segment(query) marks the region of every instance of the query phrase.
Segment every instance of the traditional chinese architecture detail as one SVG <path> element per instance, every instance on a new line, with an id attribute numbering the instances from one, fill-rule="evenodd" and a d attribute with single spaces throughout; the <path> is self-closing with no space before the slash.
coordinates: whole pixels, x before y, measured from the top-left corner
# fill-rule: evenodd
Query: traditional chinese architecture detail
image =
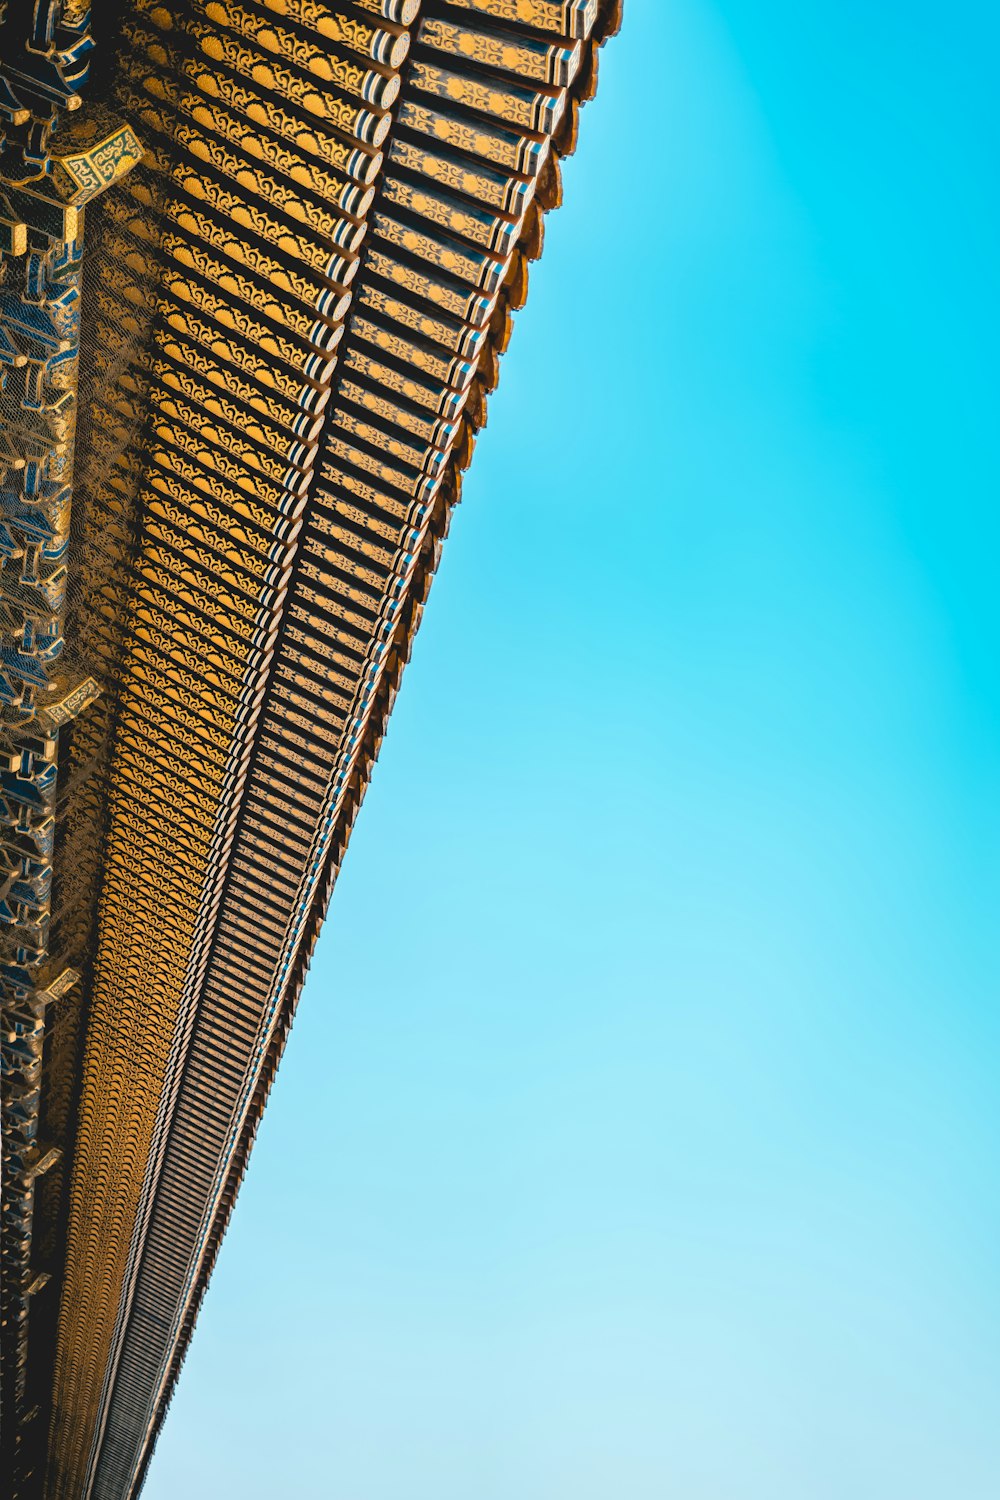
<path id="1" fill-rule="evenodd" d="M 528 274 L 542 244 L 544 213 L 560 202 L 560 159 L 574 149 L 580 105 L 595 92 L 598 44 L 618 26 L 616 0 L 124 0 L 96 39 L 104 63 L 85 89 L 92 36 L 83 0 L 12 0 L 0 25 L 0 415 L 0 612 L 0 835 L 6 863 L 0 909 L 4 1159 L 0 1433 L 11 1500 L 123 1500 L 138 1493 L 237 1190 L 320 924 L 377 752 Z"/>
<path id="2" fill-rule="evenodd" d="M 60 732 L 100 691 L 95 681 L 74 671 L 64 652 L 79 347 L 83 208 L 138 161 L 139 146 L 130 126 L 78 113 L 92 45 L 88 10 L 68 0 L 38 0 L 10 6 L 0 22 L 0 510 L 0 997 L 3 1147 L 0 1193 L 0 1451 L 9 1483 L 21 1489 L 38 1470 L 42 1438 L 38 1409 L 28 1401 L 28 1359 L 32 1306 L 52 1277 L 33 1257 L 36 1190 L 40 1180 L 61 1160 L 64 1144 L 45 1140 L 42 1094 L 47 1024 L 80 976 L 64 964 L 50 942 Z"/>

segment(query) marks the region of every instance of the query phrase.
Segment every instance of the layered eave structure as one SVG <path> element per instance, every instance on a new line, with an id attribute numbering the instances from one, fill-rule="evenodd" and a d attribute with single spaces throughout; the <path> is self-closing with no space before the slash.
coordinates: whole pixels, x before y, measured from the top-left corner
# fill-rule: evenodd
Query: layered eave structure
<path id="1" fill-rule="evenodd" d="M 618 0 L 130 0 L 98 36 L 97 70 L 86 85 L 89 21 L 83 0 L 37 0 L 30 23 L 0 7 L 0 416 L 0 556 L 0 837 L 11 872 L 0 914 L 4 1084 L 3 1325 L 0 1335 L 0 1432 L 9 1495 L 20 1500 L 123 1500 L 138 1493 L 243 1172 L 328 899 L 366 786 L 511 328 L 560 187 L 559 159 L 574 149 L 580 106 L 595 91 L 598 46 L 619 24 Z"/>

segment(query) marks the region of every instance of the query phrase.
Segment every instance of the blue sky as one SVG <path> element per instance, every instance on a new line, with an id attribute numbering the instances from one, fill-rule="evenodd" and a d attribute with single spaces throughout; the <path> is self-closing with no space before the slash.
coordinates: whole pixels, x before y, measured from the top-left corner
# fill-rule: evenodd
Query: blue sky
<path id="1" fill-rule="evenodd" d="M 995 1500 L 1000 1490 L 999 1013 L 1000 597 L 997 587 L 995 10 L 982 2 L 629 0 L 623 33 L 602 55 L 602 82 L 517 329 L 231 1229 L 153 1466 L 146 1500 L 271 1500 Z"/>

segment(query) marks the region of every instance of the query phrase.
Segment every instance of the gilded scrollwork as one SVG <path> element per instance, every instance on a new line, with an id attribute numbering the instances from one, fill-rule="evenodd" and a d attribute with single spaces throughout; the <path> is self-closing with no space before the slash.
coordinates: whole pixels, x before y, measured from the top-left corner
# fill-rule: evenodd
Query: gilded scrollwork
<path id="1" fill-rule="evenodd" d="M 98 112 L 76 117 L 91 45 L 88 8 L 69 0 L 35 0 L 32 7 L 0 8 L 0 395 L 4 416 L 0 447 L 0 963 L 2 1170 L 0 1174 L 0 1463 L 6 1488 L 17 1495 L 34 1470 L 39 1430 L 27 1366 L 33 1302 L 52 1282 L 51 1270 L 33 1263 L 37 1184 L 51 1172 L 61 1179 L 63 1146 L 42 1138 L 44 1123 L 59 1114 L 43 1094 L 61 1052 L 47 1037 L 50 1008 L 72 1024 L 78 972 L 51 952 L 58 765 L 62 734 L 100 697 L 100 686 L 90 674 L 73 674 L 64 652 L 71 500 L 73 496 L 81 290 L 82 209 L 136 166 L 142 149 L 128 124 Z"/>
<path id="2" fill-rule="evenodd" d="M 519 34 L 482 29 L 437 17 L 427 17 L 420 26 L 420 42 L 424 45 L 480 67 L 551 85 L 566 86 L 579 65 L 581 49 L 579 43 L 569 46 L 545 42 Z"/>

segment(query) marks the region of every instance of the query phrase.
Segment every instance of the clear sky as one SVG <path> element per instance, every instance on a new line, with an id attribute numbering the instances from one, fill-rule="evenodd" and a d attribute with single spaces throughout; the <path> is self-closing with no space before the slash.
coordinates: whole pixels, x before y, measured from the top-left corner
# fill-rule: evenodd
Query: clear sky
<path id="1" fill-rule="evenodd" d="M 602 82 L 520 319 L 242 1195 L 148 1482 L 146 1500 L 993 1500 L 1000 1494 L 1000 591 L 998 587 L 996 68 L 1000 22 L 984 0 L 628 0 L 624 32 L 602 55 Z"/>

